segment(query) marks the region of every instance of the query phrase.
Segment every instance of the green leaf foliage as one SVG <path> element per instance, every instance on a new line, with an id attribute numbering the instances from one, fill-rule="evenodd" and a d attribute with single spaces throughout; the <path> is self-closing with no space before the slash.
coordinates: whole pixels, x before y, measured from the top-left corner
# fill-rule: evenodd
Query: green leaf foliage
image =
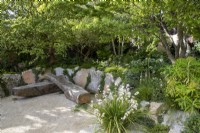
<path id="1" fill-rule="evenodd" d="M 72 63 L 83 62 L 90 58 L 108 59 L 112 55 L 118 55 L 122 56 L 126 49 L 131 49 L 132 45 L 149 46 L 145 49 L 153 49 L 159 40 L 160 41 L 164 33 L 161 29 L 161 22 L 163 22 L 167 30 L 181 26 L 183 31 L 184 35 L 188 34 L 193 36 L 197 39 L 199 39 L 199 2 L 194 0 L 190 1 L 184 1 L 180 0 L 176 1 L 171 0 L 155 1 L 157 0 L 143 1 L 136 0 L 126 1 L 62 1 L 58 0 L 52 1 L 27 1 L 25 0 L 15 1 L 4 0 L 0 2 L 0 58 L 6 58 L 2 64 L 5 67 L 18 66 L 15 64 L 23 62 L 30 65 L 46 64 L 50 66 L 57 62 L 68 63 Z M 101 47 L 108 47 L 105 49 Z M 12 55 L 16 55 L 13 58 Z"/>
<path id="2" fill-rule="evenodd" d="M 194 114 L 192 115 L 188 118 L 187 119 L 185 122 L 184 126 L 185 126 L 183 133 L 199 133 L 200 131 L 200 114 Z"/>
<path id="3" fill-rule="evenodd" d="M 173 99 L 174 104 L 176 104 L 179 108 L 183 110 L 192 112 L 197 111 L 199 111 L 200 107 L 200 77 L 199 79 L 200 72 L 198 68 L 200 68 L 200 65 L 199 60 L 194 59 L 196 58 L 188 57 L 190 58 L 182 59 L 178 59 L 175 64 L 166 68 L 165 73 L 167 83 L 166 94 L 166 95 L 172 99 Z"/>

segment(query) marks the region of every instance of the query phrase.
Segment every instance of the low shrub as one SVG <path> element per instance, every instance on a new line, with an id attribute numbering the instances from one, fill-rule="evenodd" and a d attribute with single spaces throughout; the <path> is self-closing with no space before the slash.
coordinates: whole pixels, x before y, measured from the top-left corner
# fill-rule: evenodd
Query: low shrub
<path id="1" fill-rule="evenodd" d="M 145 128 L 150 129 L 154 127 L 156 125 L 154 120 L 152 119 L 148 116 L 144 114 L 141 116 L 136 117 L 135 122 L 140 125 L 144 126 Z"/>
<path id="2" fill-rule="evenodd" d="M 136 89 L 139 93 L 139 95 L 137 95 L 137 98 L 142 101 L 142 100 L 151 101 L 163 101 L 165 100 L 164 89 L 165 84 L 161 79 L 157 78 L 151 78 L 153 79 L 143 80 L 141 83 Z"/>
<path id="3" fill-rule="evenodd" d="M 125 71 L 124 76 L 124 81 L 125 83 L 130 85 L 132 87 L 138 87 L 140 83 L 140 72 L 136 70 L 134 69 L 136 68 L 130 68 L 132 69 L 127 69 L 129 70 Z"/>
<path id="4" fill-rule="evenodd" d="M 174 105 L 181 109 L 185 111 L 194 112 L 199 112 L 200 110 L 200 76 L 199 78 L 200 72 L 200 62 L 194 58 L 190 57 L 189 58 L 183 59 L 178 59 L 175 64 L 167 67 L 164 72 L 166 81 L 167 81 L 167 85 L 165 93 L 168 98 L 172 101 Z"/>
<path id="5" fill-rule="evenodd" d="M 191 115 L 188 119 L 187 118 L 184 124 L 185 127 L 183 133 L 199 133 L 200 131 L 200 114 L 195 114 Z"/>
<path id="6" fill-rule="evenodd" d="M 123 78 L 124 76 L 124 72 L 128 69 L 120 66 L 109 66 L 111 67 L 106 67 L 104 71 L 106 73 L 112 73 L 114 77 L 119 77 Z"/>
<path id="7" fill-rule="evenodd" d="M 170 129 L 169 127 L 164 125 L 158 124 L 157 123 L 154 127 L 149 129 L 148 132 L 151 133 L 168 133 Z"/>
<path id="8" fill-rule="evenodd" d="M 152 79 L 154 77 L 161 77 L 160 72 L 160 68 L 161 68 L 167 63 L 165 63 L 163 58 L 159 57 L 161 58 L 149 58 L 133 60 L 129 63 L 127 71 L 125 73 L 124 81 L 132 87 L 138 87 L 140 85 L 141 81 L 141 80 L 145 80 Z"/>

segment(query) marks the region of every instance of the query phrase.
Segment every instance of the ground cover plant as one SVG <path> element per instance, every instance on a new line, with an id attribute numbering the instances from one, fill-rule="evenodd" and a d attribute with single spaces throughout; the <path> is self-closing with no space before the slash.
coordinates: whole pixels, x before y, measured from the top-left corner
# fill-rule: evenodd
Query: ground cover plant
<path id="1" fill-rule="evenodd" d="M 183 133 L 196 133 L 200 132 L 200 114 L 192 114 L 187 120 L 185 123 L 185 127 Z"/>

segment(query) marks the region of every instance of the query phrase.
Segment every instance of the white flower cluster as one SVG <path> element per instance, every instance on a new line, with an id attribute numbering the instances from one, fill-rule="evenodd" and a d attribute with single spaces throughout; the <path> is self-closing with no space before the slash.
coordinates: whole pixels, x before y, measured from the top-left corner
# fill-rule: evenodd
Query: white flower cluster
<path id="1" fill-rule="evenodd" d="M 126 111 L 124 115 L 121 119 L 124 120 L 132 113 L 136 110 L 137 110 L 138 106 L 138 104 L 136 100 L 134 98 L 135 95 L 138 95 L 139 93 L 140 92 L 136 92 L 133 97 L 132 95 L 131 97 L 130 88 L 129 90 L 129 85 L 125 85 L 127 86 L 123 86 L 119 87 L 118 95 L 121 100 L 125 100 L 128 101 L 129 105 L 130 105 L 128 109 Z"/>
<path id="2" fill-rule="evenodd" d="M 126 118 L 136 110 L 137 110 L 138 106 L 138 105 L 137 101 L 136 101 L 134 96 L 139 94 L 139 92 L 137 92 L 133 95 L 132 96 L 129 88 L 129 85 L 123 86 L 125 85 L 120 85 L 120 87 L 119 88 L 112 91 L 109 88 L 107 91 L 103 91 L 103 94 L 102 99 L 97 99 L 97 103 L 99 107 L 104 106 L 104 103 L 106 103 L 110 101 L 111 100 L 116 100 L 121 102 L 123 103 L 121 104 L 126 103 L 126 106 L 124 107 L 128 108 L 126 110 L 123 117 L 121 119 L 122 121 L 126 120 Z M 95 109 L 94 113 L 97 117 L 100 122 L 101 124 L 102 122 L 103 117 L 104 119 L 105 113 L 99 112 L 98 108 L 96 109 Z M 98 97 L 98 95 L 97 95 L 94 97 Z M 128 103 L 128 107 L 127 107 L 127 103 Z M 116 111 L 121 111 L 119 110 L 118 110 Z"/>
<path id="3" fill-rule="evenodd" d="M 101 118 L 104 117 L 105 114 L 103 114 L 105 113 L 101 114 L 98 109 L 96 109 L 94 110 L 94 114 L 97 118 L 99 122 L 100 120 L 101 125 L 103 122 Z"/>
<path id="4" fill-rule="evenodd" d="M 138 104 L 136 100 L 132 99 L 128 100 L 130 106 L 126 111 L 124 115 L 121 119 L 124 120 L 132 113 L 136 110 L 137 110 L 138 106 Z"/>

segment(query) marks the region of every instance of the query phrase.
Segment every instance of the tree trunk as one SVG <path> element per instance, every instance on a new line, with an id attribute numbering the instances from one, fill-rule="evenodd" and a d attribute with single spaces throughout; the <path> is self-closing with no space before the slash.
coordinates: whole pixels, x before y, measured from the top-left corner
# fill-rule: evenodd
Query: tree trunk
<path id="1" fill-rule="evenodd" d="M 162 44 L 165 49 L 167 55 L 169 59 L 172 63 L 173 65 L 175 63 L 175 59 L 171 52 L 169 47 L 165 36 L 164 35 L 163 36 L 161 32 L 161 40 Z"/>
<path id="2" fill-rule="evenodd" d="M 178 33 L 178 45 L 180 46 L 179 57 L 182 58 L 186 57 L 186 54 L 187 46 L 183 41 L 184 37 L 183 39 L 184 35 L 183 34 L 182 26 L 179 25 L 177 29 Z"/>
<path id="3" fill-rule="evenodd" d="M 186 57 L 189 56 L 192 50 L 192 46 L 191 48 L 190 44 L 187 43 L 187 44 Z"/>
<path id="4" fill-rule="evenodd" d="M 51 74 L 46 74 L 45 77 L 49 80 L 57 85 L 64 93 L 67 99 L 68 98 L 70 100 L 75 102 L 79 104 L 88 103 L 90 102 L 90 93 L 89 93 L 81 87 L 74 84 L 67 80 L 63 75 L 56 77 L 55 75 Z"/>
<path id="5" fill-rule="evenodd" d="M 112 38 L 112 46 L 114 55 L 117 55 L 116 52 L 114 40 Z"/>
<path id="6" fill-rule="evenodd" d="M 170 50 L 167 39 L 168 38 L 171 42 L 171 44 L 173 40 L 168 33 L 167 30 L 162 21 L 160 22 L 161 26 L 160 29 L 161 27 L 160 35 L 161 33 L 160 39 L 165 50 L 168 57 L 168 58 L 172 63 L 173 65 L 175 63 L 175 59 L 173 55 Z M 164 35 L 163 33 L 164 31 Z"/>
<path id="7" fill-rule="evenodd" d="M 38 96 L 51 93 L 60 91 L 60 89 L 53 83 L 46 81 L 42 82 L 41 82 L 27 85 L 18 87 L 14 87 L 12 90 L 13 95 L 17 96 L 28 97 Z"/>
<path id="8" fill-rule="evenodd" d="M 50 47 L 48 52 L 49 58 L 49 63 L 50 65 L 54 64 L 56 59 L 55 56 L 55 49 L 52 47 Z"/>
<path id="9" fill-rule="evenodd" d="M 175 53 L 175 59 L 178 59 L 179 57 L 180 45 L 175 45 L 174 43 Z"/>
<path id="10" fill-rule="evenodd" d="M 121 56 L 123 56 L 123 52 L 124 42 L 124 36 L 122 36 L 122 41 L 121 52 Z"/>
<path id="11" fill-rule="evenodd" d="M 120 55 L 121 51 L 120 47 L 121 48 L 120 46 L 122 44 L 120 43 L 121 41 L 119 36 L 118 38 L 118 54 L 120 57 L 121 53 Z"/>
<path id="12" fill-rule="evenodd" d="M 83 53 L 84 59 L 85 62 L 88 58 L 91 52 L 89 48 L 88 48 L 86 53 L 84 55 Z"/>

